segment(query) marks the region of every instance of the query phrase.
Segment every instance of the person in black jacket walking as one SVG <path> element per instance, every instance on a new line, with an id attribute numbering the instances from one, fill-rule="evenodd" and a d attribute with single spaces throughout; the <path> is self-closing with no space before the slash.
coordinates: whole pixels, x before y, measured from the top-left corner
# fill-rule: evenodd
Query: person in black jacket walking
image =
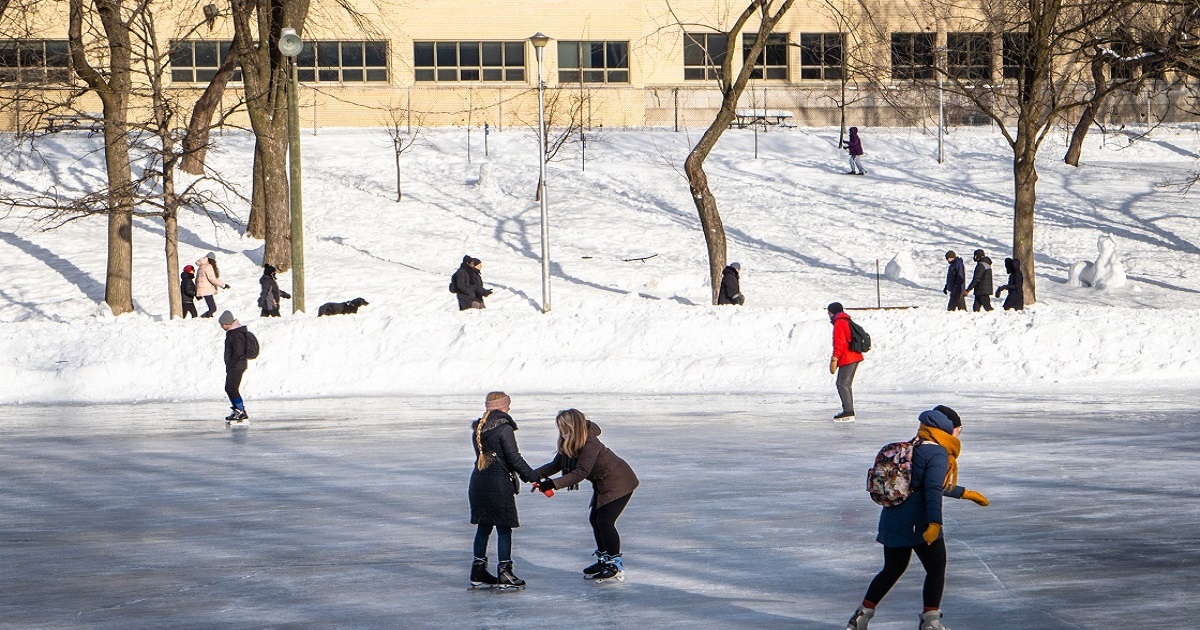
<path id="1" fill-rule="evenodd" d="M 1008 295 L 1005 299 L 1003 306 L 1003 310 L 1023 310 L 1023 274 L 1020 269 L 1019 259 L 1015 258 L 1006 258 L 1004 262 L 1006 271 L 1009 275 L 1008 283 L 996 289 L 995 297 L 999 298 L 1004 291 L 1008 291 Z"/>
<path id="2" fill-rule="evenodd" d="M 964 296 L 974 291 L 973 312 L 979 312 L 981 308 L 987 311 L 992 311 L 991 298 L 993 287 L 992 261 L 981 248 L 973 252 L 973 259 L 977 264 L 970 282 L 964 290 Z"/>
<path id="3" fill-rule="evenodd" d="M 260 296 L 258 300 L 258 306 L 262 309 L 260 317 L 280 317 L 280 299 L 291 299 L 290 294 L 281 290 L 278 285 L 276 278 L 276 268 L 269 264 L 263 264 L 263 274 L 260 279 Z"/>
<path id="4" fill-rule="evenodd" d="M 947 311 L 966 310 L 965 301 L 965 268 L 964 264 L 954 251 L 950 250 L 945 255 L 948 265 L 945 286 L 943 292 L 949 296 Z"/>
<path id="5" fill-rule="evenodd" d="M 743 295 L 740 291 L 740 263 L 734 261 L 724 269 L 718 296 L 718 305 L 743 305 L 745 301 Z"/>
<path id="6" fill-rule="evenodd" d="M 482 261 L 469 256 L 464 256 L 459 269 L 453 274 L 451 284 L 457 296 L 460 311 L 471 309 L 485 309 L 484 298 L 492 294 L 491 290 L 484 289 L 481 276 Z"/>
<path id="7" fill-rule="evenodd" d="M 469 485 L 470 523 L 478 525 L 474 540 L 474 557 L 470 580 L 473 587 L 486 586 L 498 586 L 502 588 L 523 588 L 527 583 L 514 575 L 512 565 L 512 530 L 519 526 L 519 522 L 515 496 L 519 489 L 516 477 L 526 482 L 535 482 L 538 478 L 520 454 L 515 437 L 516 424 L 509 414 L 511 399 L 505 393 L 497 391 L 488 393 L 485 399 L 485 414 L 473 423 L 473 442 L 476 458 Z M 488 573 L 487 546 L 493 528 L 497 530 L 498 576 Z"/>
<path id="8" fill-rule="evenodd" d="M 231 424 L 241 424 L 249 419 L 240 392 L 240 385 L 248 364 L 248 349 L 247 330 L 227 309 L 218 318 L 219 325 L 227 332 L 224 344 L 224 361 L 226 368 L 225 390 L 230 401 L 232 413 L 224 419 Z"/>
<path id="9" fill-rule="evenodd" d="M 194 274 L 195 268 L 191 265 L 186 265 L 181 273 L 180 289 L 181 295 L 182 318 L 186 318 L 189 314 L 194 318 L 198 318 L 198 312 L 195 305 L 196 295 L 196 285 L 194 279 Z"/>

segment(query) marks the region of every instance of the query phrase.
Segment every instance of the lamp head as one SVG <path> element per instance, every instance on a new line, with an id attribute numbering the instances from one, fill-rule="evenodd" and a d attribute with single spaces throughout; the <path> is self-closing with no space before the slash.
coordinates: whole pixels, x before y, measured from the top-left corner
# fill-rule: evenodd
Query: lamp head
<path id="1" fill-rule="evenodd" d="M 545 47 L 551 38 L 539 32 L 538 32 L 528 38 L 534 47 L 540 49 Z"/>
<path id="2" fill-rule="evenodd" d="M 280 37 L 278 44 L 279 51 L 286 57 L 295 57 L 300 53 L 303 47 L 303 42 L 297 34 L 294 28 L 281 28 Z"/>

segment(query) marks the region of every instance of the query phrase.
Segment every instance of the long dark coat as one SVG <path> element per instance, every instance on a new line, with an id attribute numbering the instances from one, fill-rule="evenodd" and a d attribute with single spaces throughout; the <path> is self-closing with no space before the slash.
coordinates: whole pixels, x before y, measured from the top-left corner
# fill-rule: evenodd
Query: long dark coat
<path id="1" fill-rule="evenodd" d="M 501 411 L 491 411 L 480 437 L 484 452 L 492 454 L 492 462 L 482 471 L 473 465 L 468 492 L 471 514 L 470 523 L 507 527 L 520 527 L 513 486 L 508 470 L 516 472 L 522 481 L 535 482 L 538 478 L 520 454 L 515 437 L 516 424 L 509 415 Z M 480 447 L 474 441 L 474 431 L 480 420 L 476 420 L 472 425 L 471 437 L 477 461 Z"/>
<path id="2" fill-rule="evenodd" d="M 948 265 L 945 288 L 952 296 L 963 294 L 965 283 L 965 266 L 961 257 L 955 257 Z"/>
<path id="3" fill-rule="evenodd" d="M 465 310 L 476 307 L 475 304 L 482 306 L 484 298 L 484 288 L 480 272 L 465 261 L 453 275 L 452 279 L 460 310 Z"/>
<path id="4" fill-rule="evenodd" d="M 589 432 L 587 440 L 581 450 L 577 459 L 573 463 L 564 453 L 558 453 L 554 460 L 538 468 L 534 473 L 539 479 L 564 471 L 562 476 L 553 480 L 554 488 L 566 488 L 578 484 L 585 479 L 592 482 L 594 490 L 591 507 L 595 509 L 631 493 L 639 486 L 639 480 L 630 465 L 606 447 L 598 438 L 601 432 L 600 427 L 589 421 Z"/>
<path id="5" fill-rule="evenodd" d="M 967 286 L 965 290 L 969 291 L 973 290 L 975 296 L 985 296 L 990 298 L 993 290 L 993 274 L 991 266 L 992 260 L 985 256 L 978 260 L 971 281 Z"/>
<path id="6" fill-rule="evenodd" d="M 740 290 L 740 275 L 737 269 L 731 266 L 727 266 L 723 271 L 723 276 L 718 295 L 718 305 L 739 305 L 745 302 Z"/>
<path id="7" fill-rule="evenodd" d="M 1006 258 L 1004 262 L 1006 271 L 1009 275 L 1008 284 L 998 287 L 996 293 L 996 297 L 999 297 L 1000 293 L 1004 291 L 1009 291 L 1003 304 L 1003 310 L 1023 310 L 1023 275 L 1020 269 L 1019 259 L 1015 258 Z"/>

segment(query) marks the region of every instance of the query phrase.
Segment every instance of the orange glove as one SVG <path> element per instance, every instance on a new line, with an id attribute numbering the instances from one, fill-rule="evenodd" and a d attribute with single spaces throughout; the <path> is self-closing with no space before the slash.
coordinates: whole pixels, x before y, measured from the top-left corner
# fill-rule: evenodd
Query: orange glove
<path id="1" fill-rule="evenodd" d="M 941 532 L 941 523 L 930 523 L 923 535 L 923 538 L 928 545 L 932 545 L 938 538 Z"/>
<path id="2" fill-rule="evenodd" d="M 837 361 L 836 357 L 831 358 L 830 367 L 830 374 L 836 374 L 837 370 Z"/>
<path id="3" fill-rule="evenodd" d="M 990 502 L 984 494 L 971 490 L 964 490 L 962 497 L 964 499 L 972 501 L 981 506 L 988 506 Z"/>

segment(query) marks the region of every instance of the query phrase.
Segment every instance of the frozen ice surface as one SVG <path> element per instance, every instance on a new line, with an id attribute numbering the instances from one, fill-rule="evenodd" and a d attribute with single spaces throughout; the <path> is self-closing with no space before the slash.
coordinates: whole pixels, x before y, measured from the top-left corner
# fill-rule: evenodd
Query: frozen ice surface
<path id="1" fill-rule="evenodd" d="M 1193 463 L 1200 431 L 1194 391 L 976 393 L 860 392 L 858 423 L 834 426 L 835 395 L 624 396 L 548 397 L 513 395 L 520 448 L 533 466 L 550 459 L 553 415 L 560 407 L 577 406 L 603 427 L 605 442 L 634 466 L 643 483 L 620 520 L 628 582 L 600 588 L 580 578 L 594 548 L 586 518 L 590 490 L 519 497 L 522 522 L 514 537 L 516 573 L 531 584 L 525 592 L 467 591 L 473 529 L 467 522 L 466 482 L 472 458 L 468 425 L 482 407 L 482 397 L 250 401 L 251 427 L 234 433 L 224 428 L 220 403 L 119 406 L 8 406 L 0 434 L 0 628 L 559 628 L 842 628 L 882 561 L 881 547 L 873 541 L 878 511 L 864 490 L 865 470 L 881 444 L 913 435 L 917 412 L 942 402 L 959 409 L 966 422 L 960 483 L 989 495 L 991 507 L 947 499 L 946 516 L 950 559 L 943 620 L 954 630 L 1149 627 L 1183 628 L 1200 574 L 1200 514 Z M 923 573 L 916 560 L 872 621 L 872 630 L 915 628 Z"/>

